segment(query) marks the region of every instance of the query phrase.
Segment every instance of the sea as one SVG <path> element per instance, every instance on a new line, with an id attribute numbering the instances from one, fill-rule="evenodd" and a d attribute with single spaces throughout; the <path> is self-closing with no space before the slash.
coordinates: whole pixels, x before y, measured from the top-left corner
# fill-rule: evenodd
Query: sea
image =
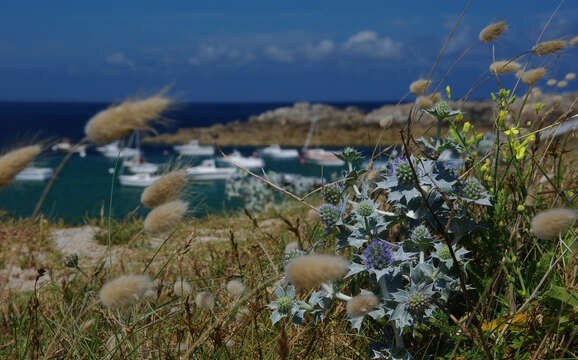
<path id="1" fill-rule="evenodd" d="M 111 215 L 119 220 L 138 207 L 142 188 L 121 186 L 108 170 L 115 167 L 114 160 L 106 158 L 90 147 L 85 158 L 73 156 L 58 176 L 40 211 L 53 221 L 61 221 L 68 224 L 82 224 L 93 218 Z M 97 112 L 108 107 L 110 103 L 50 102 L 0 102 L 0 151 L 4 152 L 18 146 L 36 141 L 52 144 L 66 138 L 74 142 L 82 138 L 85 123 Z M 162 132 L 173 132 L 182 127 L 194 127 L 209 126 L 219 123 L 225 124 L 236 120 L 245 121 L 251 116 L 283 106 L 291 106 L 293 103 L 183 103 L 165 116 L 172 121 L 157 131 Z M 190 216 L 202 216 L 213 213 L 227 213 L 243 206 L 242 201 L 235 199 L 228 199 L 225 193 L 225 181 L 190 183 L 186 193 L 191 203 Z M 0 216 L 23 217 L 30 216 L 45 186 L 45 182 L 17 181 L 0 190 Z M 291 173 L 328 179 L 337 175 L 343 169 L 335 168 L 321 168 L 313 165 L 303 164 L 296 160 L 284 161 L 266 160 L 265 171 L 274 171 L 280 173 Z M 162 164 L 183 160 L 188 164 L 194 165 L 200 162 L 200 158 L 180 159 L 170 146 L 143 146 L 142 150 L 147 161 Z M 56 168 L 64 155 L 47 149 L 33 165 Z M 341 108 L 355 106 L 368 112 L 389 102 L 341 102 L 328 104 Z M 236 150 L 247 156 L 259 150 L 254 147 L 225 147 L 221 149 L 226 153 Z M 141 208 L 136 214 L 144 215 L 147 211 Z M 372 149 L 358 149 L 368 155 Z M 338 147 L 327 149 L 338 151 Z"/>

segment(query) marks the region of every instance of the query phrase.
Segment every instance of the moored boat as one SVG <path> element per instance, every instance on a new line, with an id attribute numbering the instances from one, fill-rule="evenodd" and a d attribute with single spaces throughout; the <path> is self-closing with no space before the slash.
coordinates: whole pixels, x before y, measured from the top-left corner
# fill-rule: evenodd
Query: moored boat
<path id="1" fill-rule="evenodd" d="M 292 159 L 297 158 L 299 154 L 296 149 L 282 149 L 279 144 L 274 144 L 259 150 L 259 154 L 264 157 L 268 157 L 281 160 L 288 159 Z"/>
<path id="2" fill-rule="evenodd" d="M 20 181 L 43 181 L 47 180 L 52 177 L 53 173 L 53 168 L 39 167 L 30 166 L 27 167 L 15 176 L 15 180 Z"/>
<path id="3" fill-rule="evenodd" d="M 227 179 L 231 177 L 235 174 L 236 170 L 235 168 L 227 167 L 220 168 L 215 166 L 215 161 L 212 159 L 208 159 L 203 161 L 200 165 L 193 167 L 188 168 L 186 171 L 189 177 L 194 180 L 218 180 Z"/>
<path id="4" fill-rule="evenodd" d="M 214 146 L 207 146 L 199 145 L 198 140 L 191 140 L 188 144 L 177 145 L 172 148 L 181 155 L 188 156 L 210 156 L 214 155 Z"/>

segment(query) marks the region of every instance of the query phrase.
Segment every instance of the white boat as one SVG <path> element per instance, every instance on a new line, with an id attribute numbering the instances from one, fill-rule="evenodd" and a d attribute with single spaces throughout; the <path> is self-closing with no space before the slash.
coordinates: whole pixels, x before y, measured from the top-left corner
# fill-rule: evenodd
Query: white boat
<path id="1" fill-rule="evenodd" d="M 112 158 L 130 158 L 140 156 L 141 152 L 138 148 L 134 148 L 126 147 L 120 148 L 118 141 L 116 141 L 109 144 L 102 146 L 96 148 L 96 150 L 103 154 L 105 157 Z"/>
<path id="2" fill-rule="evenodd" d="M 200 165 L 193 167 L 188 168 L 186 171 L 190 178 L 194 180 L 214 180 L 227 179 L 231 177 L 236 173 L 236 169 L 231 167 L 226 167 L 222 168 L 216 167 L 214 159 L 208 159 L 203 161 Z"/>
<path id="3" fill-rule="evenodd" d="M 181 155 L 188 156 L 210 156 L 214 155 L 214 146 L 200 146 L 198 140 L 191 140 L 189 143 L 181 145 L 177 145 L 172 148 Z"/>
<path id="4" fill-rule="evenodd" d="M 15 180 L 22 181 L 44 181 L 52 177 L 53 173 L 53 168 L 45 168 L 31 166 L 27 167 L 15 176 Z"/>
<path id="5" fill-rule="evenodd" d="M 159 165 L 145 161 L 143 157 L 138 156 L 131 159 L 123 161 L 123 167 L 127 167 L 130 172 L 135 173 L 154 173 L 158 171 Z"/>
<path id="6" fill-rule="evenodd" d="M 306 149 L 303 154 L 304 161 L 308 163 L 317 165 L 322 166 L 341 166 L 346 165 L 344 161 L 340 159 L 333 153 L 324 149 L 318 148 L 313 149 Z"/>
<path id="7" fill-rule="evenodd" d="M 64 138 L 60 143 L 54 144 L 51 148 L 52 151 L 54 151 L 69 152 L 72 148 L 73 146 L 69 138 Z M 80 157 L 84 158 L 86 155 L 86 145 L 79 145 L 81 146 L 77 146 L 74 152 L 79 154 Z"/>
<path id="8" fill-rule="evenodd" d="M 264 163 L 263 159 L 254 156 L 248 157 L 244 157 L 239 151 L 235 150 L 234 152 L 224 157 L 219 158 L 217 161 L 222 164 L 226 164 L 232 167 L 232 163 L 240 167 L 248 169 L 256 169 L 264 167 Z"/>
<path id="9" fill-rule="evenodd" d="M 139 174 L 125 175 L 120 175 L 119 180 L 121 184 L 126 186 L 145 187 L 149 186 L 155 181 L 161 177 L 149 174 L 151 173 L 137 173 Z"/>
<path id="10" fill-rule="evenodd" d="M 268 157 L 278 159 L 292 159 L 297 158 L 299 154 L 296 149 L 282 149 L 278 144 L 274 144 L 260 150 L 259 154 L 264 157 Z"/>

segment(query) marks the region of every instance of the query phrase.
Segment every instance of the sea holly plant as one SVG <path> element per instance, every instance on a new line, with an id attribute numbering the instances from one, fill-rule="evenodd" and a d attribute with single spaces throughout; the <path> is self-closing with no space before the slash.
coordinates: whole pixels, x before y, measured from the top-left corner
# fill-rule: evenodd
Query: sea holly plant
<path id="1" fill-rule="evenodd" d="M 325 225 L 327 240 L 304 252 L 295 253 L 293 257 L 320 251 L 331 251 L 332 238 L 336 239 L 335 251 L 339 254 L 349 254 L 349 269 L 341 281 L 323 283 L 305 300 L 296 300 L 295 290 L 289 282 L 282 281 L 275 292 L 277 299 L 268 306 L 273 310 L 271 318 L 274 323 L 285 317 L 290 317 L 295 326 L 310 321 L 316 322 L 325 321 L 327 313 L 335 310 L 335 302 L 344 301 L 351 307 L 354 300 L 367 295 L 369 299 L 378 298 L 367 309 L 348 312 L 348 319 L 355 330 L 362 331 L 364 322 L 372 322 L 370 329 L 377 329 L 383 338 L 379 338 L 369 347 L 372 357 L 411 358 L 411 349 L 406 346 L 404 339 L 411 339 L 417 326 L 427 325 L 452 297 L 465 297 L 461 290 L 470 288 L 463 282 L 469 251 L 460 245 L 460 240 L 476 231 L 484 230 L 483 224 L 476 223 L 471 213 L 478 206 L 491 206 L 490 196 L 476 178 L 459 179 L 460 168 L 449 168 L 447 164 L 416 156 L 392 158 L 377 178 L 371 180 L 363 175 L 366 171 L 354 170 L 353 162 L 359 162 L 361 155 L 356 151 L 349 149 L 339 156 L 349 165 L 342 176 L 347 181 L 321 189 L 325 203 L 319 209 L 319 221 Z M 450 110 L 438 105 L 435 110 L 436 114 L 445 117 L 457 115 Z M 392 239 L 391 235 L 394 225 L 398 230 L 398 239 Z"/>

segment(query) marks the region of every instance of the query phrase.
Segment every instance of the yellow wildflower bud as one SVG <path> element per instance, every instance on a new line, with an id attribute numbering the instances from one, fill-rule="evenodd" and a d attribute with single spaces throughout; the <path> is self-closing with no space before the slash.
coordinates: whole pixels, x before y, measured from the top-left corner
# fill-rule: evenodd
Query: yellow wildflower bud
<path id="1" fill-rule="evenodd" d="M 463 132 L 466 133 L 470 130 L 471 124 L 469 122 L 465 122 L 463 125 Z"/>
<path id="2" fill-rule="evenodd" d="M 446 87 L 446 91 L 448 100 L 451 100 L 451 90 L 449 85 L 447 86 Z"/>
<path id="3" fill-rule="evenodd" d="M 534 134 L 530 134 L 528 137 L 528 141 L 531 142 L 535 141 L 535 136 Z"/>
<path id="4" fill-rule="evenodd" d="M 517 206 L 517 211 L 519 212 L 523 212 L 525 209 L 524 205 L 521 205 L 521 204 Z"/>
<path id="5" fill-rule="evenodd" d="M 461 122 L 463 119 L 463 114 L 464 113 L 460 112 L 456 115 L 456 120 L 457 122 Z"/>

